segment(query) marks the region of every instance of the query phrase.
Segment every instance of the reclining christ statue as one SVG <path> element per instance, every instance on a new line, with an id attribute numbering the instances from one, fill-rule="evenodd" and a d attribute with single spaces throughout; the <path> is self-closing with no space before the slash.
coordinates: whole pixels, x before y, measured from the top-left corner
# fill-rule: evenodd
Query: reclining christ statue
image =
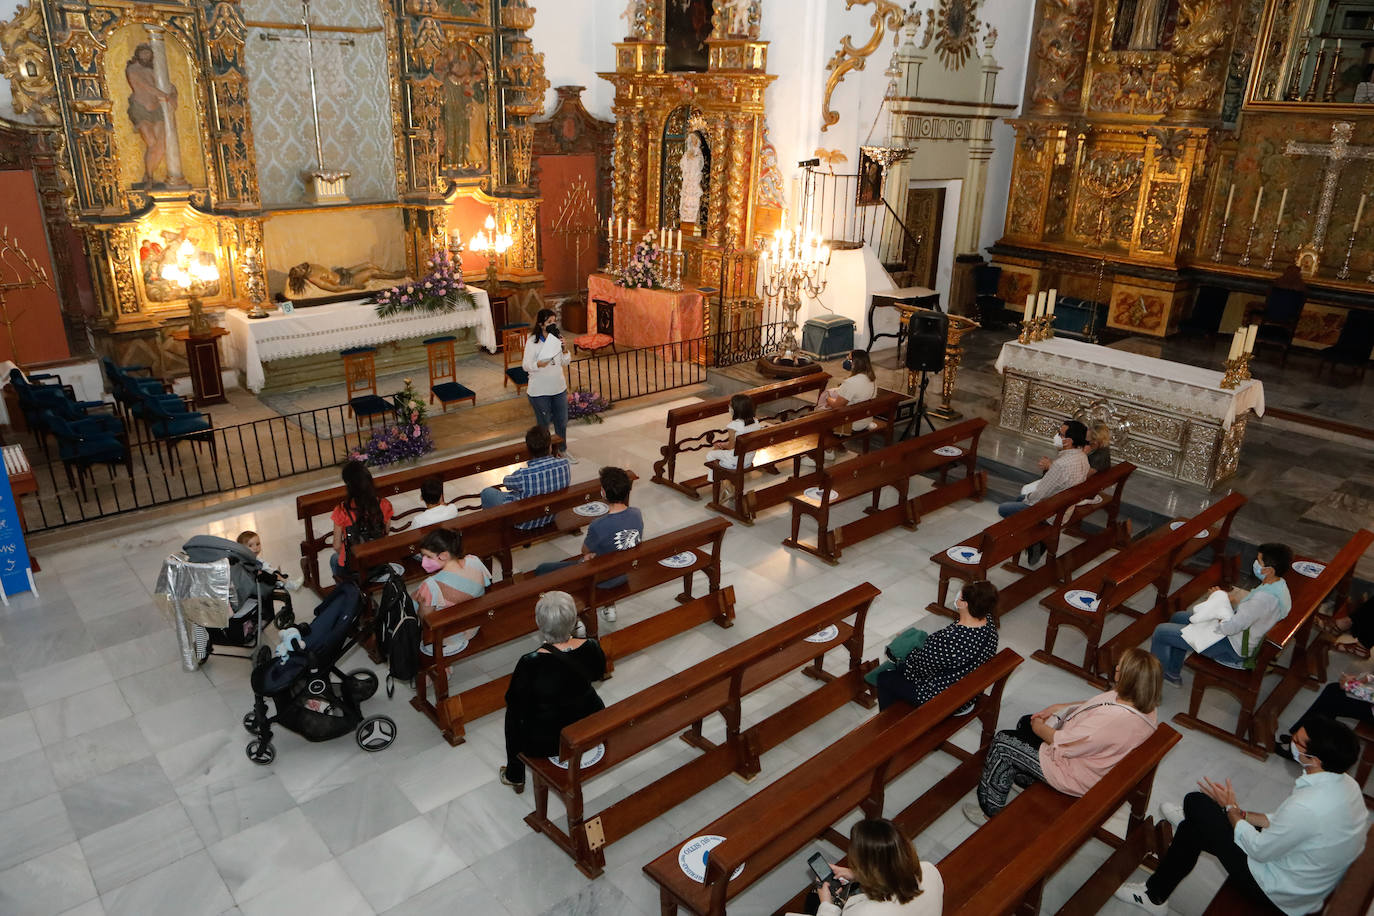
<path id="1" fill-rule="evenodd" d="M 375 279 L 403 279 L 406 273 L 387 271 L 371 263 L 362 263 L 349 267 L 326 268 L 322 265 L 304 262 L 289 269 L 287 285 L 292 294 L 299 296 L 307 291 L 307 282 L 325 291 L 339 293 L 354 291 L 367 291 L 369 283 Z"/>

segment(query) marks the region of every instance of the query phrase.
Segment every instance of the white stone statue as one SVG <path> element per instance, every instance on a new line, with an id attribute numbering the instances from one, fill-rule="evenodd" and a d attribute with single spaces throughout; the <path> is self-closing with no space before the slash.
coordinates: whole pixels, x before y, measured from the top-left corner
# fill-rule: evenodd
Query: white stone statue
<path id="1" fill-rule="evenodd" d="M 704 159 L 701 149 L 701 139 L 698 132 L 694 131 L 688 134 L 685 150 L 680 160 L 681 182 L 679 214 L 680 221 L 692 223 L 698 222 L 701 204 Z"/>
<path id="2" fill-rule="evenodd" d="M 750 22 L 751 0 L 730 0 L 728 10 L 728 26 L 727 31 L 730 36 L 748 37 L 750 29 Z"/>

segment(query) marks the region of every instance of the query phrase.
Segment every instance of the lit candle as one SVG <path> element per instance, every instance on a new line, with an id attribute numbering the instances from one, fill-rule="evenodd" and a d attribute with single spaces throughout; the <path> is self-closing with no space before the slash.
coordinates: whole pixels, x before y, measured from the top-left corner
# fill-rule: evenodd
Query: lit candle
<path id="1" fill-rule="evenodd" d="M 1229 189 L 1223 220 L 1223 223 L 1229 223 L 1229 219 L 1233 203 L 1235 188 L 1235 183 L 1232 182 Z"/>
<path id="2" fill-rule="evenodd" d="M 1258 324 L 1251 324 L 1246 332 L 1243 352 L 1247 354 L 1253 353 L 1255 343 L 1259 326 Z"/>
<path id="3" fill-rule="evenodd" d="M 1252 216 L 1252 224 L 1257 222 L 1264 194 L 1264 186 L 1261 185 L 1257 195 Z"/>
<path id="4" fill-rule="evenodd" d="M 1288 189 L 1286 186 L 1282 192 L 1280 208 L 1277 217 L 1276 224 L 1281 226 L 1284 216 L 1286 208 L 1286 201 L 1288 194 Z"/>
<path id="5" fill-rule="evenodd" d="M 1057 298 L 1057 288 L 1052 288 L 1049 292 L 1047 315 L 1051 317 L 1054 315 Z"/>
<path id="6" fill-rule="evenodd" d="M 1367 194 L 1362 194 L 1358 206 L 1352 229 L 1352 235 L 1358 233 L 1367 198 Z"/>

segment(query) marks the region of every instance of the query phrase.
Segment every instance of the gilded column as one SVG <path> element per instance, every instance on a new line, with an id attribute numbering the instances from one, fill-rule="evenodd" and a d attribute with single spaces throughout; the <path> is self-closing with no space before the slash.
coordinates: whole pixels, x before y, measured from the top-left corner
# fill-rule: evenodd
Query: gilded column
<path id="1" fill-rule="evenodd" d="M 700 234 L 712 241 L 722 244 L 725 242 L 724 205 L 727 188 L 726 180 L 728 153 L 726 149 L 727 136 L 725 117 L 719 113 L 713 113 L 708 116 L 708 126 L 712 156 L 706 230 Z"/>
<path id="2" fill-rule="evenodd" d="M 724 239 L 727 245 L 745 247 L 743 225 L 746 206 L 745 194 L 749 186 L 746 170 L 749 160 L 748 130 L 751 118 L 743 114 L 733 114 L 728 118 L 729 131 L 728 174 L 726 187 L 729 199 Z M 720 195 L 713 194 L 713 203 Z"/>
<path id="3" fill-rule="evenodd" d="M 629 205 L 632 167 L 630 151 L 631 147 L 631 113 L 627 111 L 617 111 L 615 123 L 613 175 L 612 214 L 617 220 L 628 219 L 630 212 Z"/>

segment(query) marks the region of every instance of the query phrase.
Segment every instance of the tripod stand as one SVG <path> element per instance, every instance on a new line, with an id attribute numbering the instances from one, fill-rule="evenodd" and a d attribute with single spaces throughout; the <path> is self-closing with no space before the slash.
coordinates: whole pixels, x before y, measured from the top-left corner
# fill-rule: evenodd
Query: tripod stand
<path id="1" fill-rule="evenodd" d="M 901 442 L 914 435 L 921 435 L 921 425 L 923 420 L 932 433 L 936 431 L 932 420 L 925 405 L 925 399 L 929 381 L 929 372 L 922 370 L 920 374 L 920 379 L 917 400 L 912 418 L 908 423 L 900 438 Z"/>

